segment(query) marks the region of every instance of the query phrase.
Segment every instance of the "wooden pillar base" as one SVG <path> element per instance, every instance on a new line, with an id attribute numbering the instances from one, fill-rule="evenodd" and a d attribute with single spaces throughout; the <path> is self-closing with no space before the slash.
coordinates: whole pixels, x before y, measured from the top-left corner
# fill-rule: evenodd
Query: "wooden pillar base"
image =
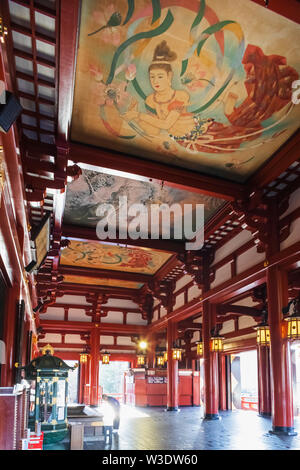
<path id="1" fill-rule="evenodd" d="M 275 426 L 273 426 L 272 430 L 269 431 L 270 434 L 277 435 L 281 435 L 292 436 L 296 436 L 297 434 L 293 427 Z"/>
<path id="2" fill-rule="evenodd" d="M 204 414 L 206 415 L 202 418 L 205 420 L 219 420 L 221 419 L 219 415 L 220 414 Z"/>
<path id="3" fill-rule="evenodd" d="M 174 411 L 179 412 L 180 410 L 178 407 L 168 406 L 165 411 Z"/>

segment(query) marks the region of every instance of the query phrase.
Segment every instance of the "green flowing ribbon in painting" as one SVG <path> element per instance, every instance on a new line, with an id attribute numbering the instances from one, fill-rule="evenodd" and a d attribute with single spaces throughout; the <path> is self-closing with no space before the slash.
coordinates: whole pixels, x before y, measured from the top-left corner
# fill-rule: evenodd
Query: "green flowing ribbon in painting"
<path id="1" fill-rule="evenodd" d="M 234 21 L 221 21 L 223 22 L 216 23 L 216 24 L 211 26 L 205 30 L 203 31 L 202 35 L 205 35 L 206 37 L 200 40 L 197 47 L 197 53 L 199 57 L 202 48 L 204 44 L 210 36 L 223 29 L 226 25 L 237 23 Z"/>
<path id="2" fill-rule="evenodd" d="M 152 0 L 152 7 L 153 11 L 152 24 L 160 18 L 161 14 L 161 9 L 160 0 Z"/>
<path id="3" fill-rule="evenodd" d="M 169 9 L 165 19 L 159 26 L 153 30 L 139 33 L 128 39 L 119 47 L 115 53 L 113 58 L 109 75 L 106 82 L 106 85 L 110 84 L 113 80 L 118 61 L 120 56 L 124 51 L 128 47 L 137 41 L 143 39 L 152 38 L 160 35 L 167 31 L 173 22 L 174 18 L 170 10 Z"/>
<path id="4" fill-rule="evenodd" d="M 134 0 L 127 0 L 128 2 L 128 10 L 127 15 L 123 23 L 123 25 L 127 24 L 131 18 L 133 14 L 134 10 L 135 4 Z"/>
<path id="5" fill-rule="evenodd" d="M 201 22 L 204 16 L 205 12 L 206 4 L 205 0 L 201 0 L 200 7 L 197 15 L 196 18 L 195 18 L 190 30 L 192 33 L 192 30 L 198 26 Z M 187 68 L 188 64 L 188 58 L 187 58 L 182 61 L 182 66 L 180 76 L 182 76 L 185 72 Z"/>

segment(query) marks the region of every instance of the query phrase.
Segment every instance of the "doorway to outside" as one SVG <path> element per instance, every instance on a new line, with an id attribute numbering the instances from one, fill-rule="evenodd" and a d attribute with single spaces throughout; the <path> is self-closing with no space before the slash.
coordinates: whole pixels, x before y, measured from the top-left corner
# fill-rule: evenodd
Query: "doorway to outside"
<path id="1" fill-rule="evenodd" d="M 231 355 L 231 386 L 232 410 L 240 410 L 238 409 L 247 410 L 258 411 L 258 380 L 257 357 L 257 351 L 254 350 Z"/>
<path id="2" fill-rule="evenodd" d="M 74 403 L 78 403 L 78 385 L 79 387 L 78 378 L 78 368 L 73 369 L 75 370 L 69 370 L 68 375 L 68 403 L 70 404 Z M 73 367 L 78 363 L 78 361 L 70 360 L 66 360 L 64 361 L 68 366 Z"/>
<path id="3" fill-rule="evenodd" d="M 293 342 L 291 347 L 292 359 L 292 367 L 293 387 L 293 396 L 294 410 L 294 414 L 299 420 L 300 416 L 300 344 L 297 340 L 297 342 Z"/>
<path id="4" fill-rule="evenodd" d="M 103 393 L 118 399 L 121 404 L 123 402 L 124 392 L 124 372 L 129 369 L 131 363 L 124 361 L 112 361 L 108 364 L 102 364 L 102 362 L 99 363 L 99 384 L 101 387 Z"/>

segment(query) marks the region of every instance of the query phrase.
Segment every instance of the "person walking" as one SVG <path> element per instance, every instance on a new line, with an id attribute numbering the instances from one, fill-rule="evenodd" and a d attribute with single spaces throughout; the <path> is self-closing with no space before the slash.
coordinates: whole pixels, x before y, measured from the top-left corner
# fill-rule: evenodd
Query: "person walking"
<path id="1" fill-rule="evenodd" d="M 120 404 L 118 400 L 110 396 L 104 394 L 102 397 L 102 398 L 106 403 L 110 405 L 113 410 L 114 414 L 113 423 L 113 430 L 114 430 L 118 431 L 120 423 Z"/>

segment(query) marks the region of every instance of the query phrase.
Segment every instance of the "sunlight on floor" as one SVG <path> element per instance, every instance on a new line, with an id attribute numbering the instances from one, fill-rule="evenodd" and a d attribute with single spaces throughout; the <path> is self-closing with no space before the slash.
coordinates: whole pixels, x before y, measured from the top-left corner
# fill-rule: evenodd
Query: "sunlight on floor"
<path id="1" fill-rule="evenodd" d="M 121 419 L 142 418 L 149 418 L 150 416 L 139 409 L 135 408 L 136 407 L 125 405 L 121 405 Z"/>

